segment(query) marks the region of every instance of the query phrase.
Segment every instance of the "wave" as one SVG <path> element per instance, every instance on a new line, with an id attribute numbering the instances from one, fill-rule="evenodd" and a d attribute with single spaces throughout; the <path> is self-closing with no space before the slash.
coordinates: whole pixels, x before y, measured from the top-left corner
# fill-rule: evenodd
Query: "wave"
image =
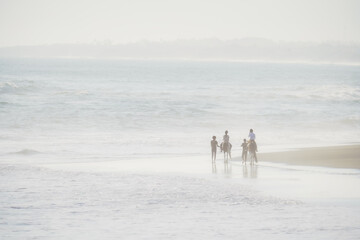
<path id="1" fill-rule="evenodd" d="M 11 103 L 5 101 L 1 101 L 0 103 L 0 107 L 2 105 L 10 105 Z"/>
<path id="2" fill-rule="evenodd" d="M 33 85 L 32 81 L 28 81 L 24 80 L 26 81 L 21 81 L 17 83 L 13 82 L 4 82 L 0 83 L 0 93 L 20 93 L 25 92 L 31 90 L 33 90 Z"/>
<path id="3" fill-rule="evenodd" d="M 13 154 L 26 155 L 31 155 L 38 154 L 42 153 L 35 150 L 29 149 L 23 149 L 23 150 L 16 152 L 12 152 L 9 154 Z"/>
<path id="4" fill-rule="evenodd" d="M 355 86 L 341 85 L 332 84 L 324 86 L 320 85 L 318 86 L 314 85 L 302 86 L 292 86 L 270 87 L 264 87 L 260 93 L 257 93 L 257 97 L 263 99 L 288 99 L 297 100 L 295 99 L 304 100 L 331 101 L 360 101 L 360 87 Z"/>
<path id="5" fill-rule="evenodd" d="M 5 83 L 0 83 L 0 91 L 2 92 L 6 92 L 15 90 L 19 88 L 15 83 L 9 82 L 3 82 Z"/>
<path id="6" fill-rule="evenodd" d="M 77 96 L 85 95 L 89 95 L 89 92 L 86 90 L 81 90 L 77 91 L 59 91 L 54 93 L 54 95 L 79 95 Z"/>

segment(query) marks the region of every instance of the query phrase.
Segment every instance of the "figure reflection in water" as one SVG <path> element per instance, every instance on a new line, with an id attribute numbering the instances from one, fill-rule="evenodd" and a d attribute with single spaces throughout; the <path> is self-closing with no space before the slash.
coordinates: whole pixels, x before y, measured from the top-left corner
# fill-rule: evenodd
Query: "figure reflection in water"
<path id="1" fill-rule="evenodd" d="M 225 163 L 224 161 L 224 173 L 228 175 L 230 175 L 232 172 L 232 167 L 231 162 L 230 164 L 227 160 Z"/>
<path id="2" fill-rule="evenodd" d="M 215 161 L 213 161 L 212 164 L 212 173 L 215 174 L 217 173 L 217 169 Z"/>
<path id="3" fill-rule="evenodd" d="M 243 168 L 243 177 L 246 178 L 257 178 L 258 174 L 257 170 L 258 166 L 256 165 L 244 165 L 242 166 Z"/>
<path id="4" fill-rule="evenodd" d="M 246 165 L 243 165 L 243 176 L 244 178 L 248 178 L 248 169 Z"/>
<path id="5" fill-rule="evenodd" d="M 250 166 L 250 177 L 253 178 L 257 178 L 258 172 L 257 174 L 257 170 L 258 166 L 257 165 L 254 165 Z"/>

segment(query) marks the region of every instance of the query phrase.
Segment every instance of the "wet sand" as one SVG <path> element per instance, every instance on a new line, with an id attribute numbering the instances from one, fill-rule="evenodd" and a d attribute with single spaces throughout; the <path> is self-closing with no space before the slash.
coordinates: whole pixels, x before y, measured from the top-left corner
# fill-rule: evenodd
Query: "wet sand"
<path id="1" fill-rule="evenodd" d="M 269 153 L 258 153 L 259 161 L 264 161 L 277 163 L 281 163 L 293 165 L 314 166 L 337 168 L 349 168 L 360 169 L 360 145 L 347 145 L 345 146 L 319 147 L 309 148 L 305 148 L 292 151 Z"/>
<path id="2" fill-rule="evenodd" d="M 360 169 L 320 168 L 297 166 L 290 166 L 262 161 L 265 155 L 261 156 L 259 165 L 242 165 L 240 161 L 231 161 L 224 163 L 223 155 L 219 154 L 218 160 L 212 164 L 209 155 L 193 157 L 156 157 L 120 159 L 75 159 L 70 161 L 41 159 L 34 163 L 42 155 L 32 155 L 20 164 L 15 160 L 0 164 L 0 209 L 2 220 L 5 224 L 0 225 L 0 239 L 33 239 L 42 237 L 52 239 L 158 239 L 207 239 L 211 240 L 226 239 L 266 239 L 273 240 L 302 239 L 333 239 L 336 235 L 344 239 L 356 239 L 360 234 L 360 188 Z"/>

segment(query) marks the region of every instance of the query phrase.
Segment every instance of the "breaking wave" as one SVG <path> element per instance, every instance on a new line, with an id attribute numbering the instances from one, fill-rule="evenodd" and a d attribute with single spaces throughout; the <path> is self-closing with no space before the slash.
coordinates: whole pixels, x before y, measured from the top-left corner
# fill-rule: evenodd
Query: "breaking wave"
<path id="1" fill-rule="evenodd" d="M 41 153 L 35 150 L 29 149 L 23 149 L 23 150 L 16 152 L 9 153 L 12 154 L 26 155 L 30 155 L 39 154 Z"/>

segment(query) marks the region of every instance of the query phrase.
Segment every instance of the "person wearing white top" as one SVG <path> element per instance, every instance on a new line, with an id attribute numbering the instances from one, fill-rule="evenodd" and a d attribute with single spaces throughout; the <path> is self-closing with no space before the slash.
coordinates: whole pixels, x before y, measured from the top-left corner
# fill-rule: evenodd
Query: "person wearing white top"
<path id="1" fill-rule="evenodd" d="M 248 136 L 250 140 L 255 140 L 256 139 L 256 135 L 253 133 L 253 129 L 250 129 L 249 135 Z"/>
<path id="2" fill-rule="evenodd" d="M 230 142 L 229 141 L 229 137 L 228 132 L 226 129 L 225 134 L 223 137 L 223 141 L 226 143 Z"/>

